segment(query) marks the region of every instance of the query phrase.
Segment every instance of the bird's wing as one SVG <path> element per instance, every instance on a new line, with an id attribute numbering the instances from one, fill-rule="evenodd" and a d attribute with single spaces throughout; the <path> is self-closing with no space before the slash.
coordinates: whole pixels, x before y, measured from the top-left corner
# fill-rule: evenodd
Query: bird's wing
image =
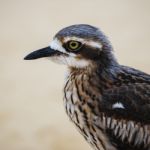
<path id="1" fill-rule="evenodd" d="M 108 114 L 109 115 L 114 117 L 128 120 L 132 120 L 143 124 L 150 124 L 150 84 L 144 83 L 134 83 L 126 85 L 127 84 L 125 84 L 119 87 L 115 87 L 111 89 L 107 90 L 103 93 L 103 97 L 102 110 Z"/>
<path id="2" fill-rule="evenodd" d="M 113 140 L 120 141 L 124 144 L 125 143 L 131 144 L 132 146 L 136 146 L 149 147 L 150 149 L 150 83 L 149 76 L 146 74 L 141 73 L 143 72 L 138 72 L 138 76 L 136 72 L 136 70 L 132 70 L 128 73 L 137 79 L 133 82 L 125 82 L 118 86 L 115 86 L 109 89 L 104 91 L 102 98 L 101 110 L 103 111 L 106 124 L 106 128 L 113 139 Z"/>

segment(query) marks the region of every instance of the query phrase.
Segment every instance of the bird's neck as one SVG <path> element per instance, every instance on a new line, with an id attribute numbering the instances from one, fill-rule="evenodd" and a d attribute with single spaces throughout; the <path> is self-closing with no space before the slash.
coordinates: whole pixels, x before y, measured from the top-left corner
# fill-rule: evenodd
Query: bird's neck
<path id="1" fill-rule="evenodd" d="M 102 64 L 96 64 L 98 65 L 93 65 L 83 68 L 69 68 L 70 70 L 70 74 L 71 74 L 77 78 L 80 76 L 86 76 L 89 81 L 86 82 L 91 82 L 93 85 L 94 86 L 98 88 L 107 88 L 111 87 L 111 86 L 115 79 L 117 75 L 117 73 L 119 69 L 119 65 L 117 64 L 108 66 L 104 68 L 102 68 L 104 67 L 100 65 Z"/>
<path id="2" fill-rule="evenodd" d="M 120 69 L 119 65 L 120 66 L 116 60 L 112 60 L 112 58 L 108 63 L 96 62 L 92 63 L 87 66 L 82 68 L 70 67 L 69 68 L 70 73 L 75 75 L 77 76 L 82 74 L 86 74 L 88 76 L 97 76 L 102 77 L 100 76 L 104 77 L 105 76 L 106 78 L 110 78 L 108 77 L 113 75 L 114 77 L 116 72 L 117 74 L 119 67 Z"/>

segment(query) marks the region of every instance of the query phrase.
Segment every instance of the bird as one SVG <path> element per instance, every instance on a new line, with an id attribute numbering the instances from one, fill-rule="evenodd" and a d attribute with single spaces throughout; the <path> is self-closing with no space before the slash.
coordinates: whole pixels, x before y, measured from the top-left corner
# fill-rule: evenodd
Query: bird
<path id="1" fill-rule="evenodd" d="M 134 68 L 122 65 L 118 62 L 114 54 L 114 49 L 111 43 L 105 34 L 101 30 L 100 28 L 86 24 L 75 24 L 64 28 L 57 32 L 49 46 L 32 52 L 23 59 L 27 60 L 31 60 L 45 57 L 57 63 L 67 65 L 67 75 L 64 87 L 64 98 L 63 100 L 66 112 L 72 122 L 74 123 L 78 130 L 84 138 L 91 146 L 95 150 L 150 150 L 150 76 L 149 74 Z"/>

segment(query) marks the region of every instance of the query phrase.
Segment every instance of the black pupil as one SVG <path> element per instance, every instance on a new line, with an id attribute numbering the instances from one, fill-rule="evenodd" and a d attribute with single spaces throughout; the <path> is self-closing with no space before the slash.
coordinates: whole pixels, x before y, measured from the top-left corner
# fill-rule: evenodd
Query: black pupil
<path id="1" fill-rule="evenodd" d="M 70 46 L 74 47 L 78 44 L 74 42 L 70 44 L 72 45 Z"/>

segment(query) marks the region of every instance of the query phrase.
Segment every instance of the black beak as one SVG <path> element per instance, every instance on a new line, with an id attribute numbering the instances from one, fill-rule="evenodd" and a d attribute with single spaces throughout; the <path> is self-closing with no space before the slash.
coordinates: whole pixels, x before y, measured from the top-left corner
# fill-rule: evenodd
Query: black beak
<path id="1" fill-rule="evenodd" d="M 34 51 L 26 56 L 24 59 L 27 60 L 38 59 L 39 58 L 52 56 L 56 54 L 56 53 L 60 53 L 56 50 L 54 50 L 49 47 L 45 47 L 47 48 L 44 48 Z"/>

